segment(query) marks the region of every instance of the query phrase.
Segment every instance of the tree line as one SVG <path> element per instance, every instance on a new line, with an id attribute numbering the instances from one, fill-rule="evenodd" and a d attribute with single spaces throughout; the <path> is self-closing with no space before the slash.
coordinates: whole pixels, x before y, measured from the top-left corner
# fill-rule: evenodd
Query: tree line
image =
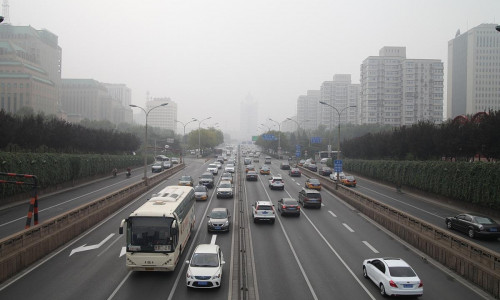
<path id="1" fill-rule="evenodd" d="M 344 157 L 356 159 L 367 159 L 372 160 L 376 159 L 391 160 L 436 160 L 445 159 L 455 161 L 469 161 L 480 158 L 490 161 L 498 159 L 500 155 L 500 111 L 491 111 L 481 115 L 477 118 L 470 116 L 453 119 L 440 124 L 435 124 L 427 122 L 420 122 L 412 126 L 402 126 L 389 131 L 370 133 L 348 140 L 344 140 L 341 144 L 342 153 Z"/>
<path id="2" fill-rule="evenodd" d="M 72 153 L 117 154 L 130 153 L 140 147 L 142 141 L 135 134 L 109 129 L 93 129 L 77 124 L 70 123 L 54 116 L 46 116 L 42 113 L 38 114 L 13 115 L 0 109 L 0 146 L 0 150 L 9 152 L 16 151 L 45 152 Z"/>

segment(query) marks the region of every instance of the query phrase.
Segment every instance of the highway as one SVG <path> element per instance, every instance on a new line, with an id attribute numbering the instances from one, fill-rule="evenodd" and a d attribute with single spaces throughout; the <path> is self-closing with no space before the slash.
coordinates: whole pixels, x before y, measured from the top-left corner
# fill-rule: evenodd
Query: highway
<path id="1" fill-rule="evenodd" d="M 407 261 L 415 270 L 424 283 L 424 294 L 420 299 L 489 299 L 484 293 L 478 292 L 449 273 L 442 270 L 413 251 L 406 245 L 325 190 L 321 191 L 324 204 L 321 209 L 304 208 L 300 217 L 277 217 L 275 224 L 251 222 L 251 205 L 258 200 L 270 200 L 276 205 L 279 199 L 285 197 L 296 198 L 306 178 L 292 178 L 287 175 L 287 171 L 279 170 L 279 161 L 273 160 L 271 168 L 273 174 L 282 174 L 285 184 L 285 191 L 269 190 L 267 179 L 269 175 L 259 175 L 259 181 L 245 182 L 243 165 L 239 165 L 237 176 L 243 179 L 241 189 L 245 211 L 250 222 L 240 225 L 247 227 L 250 234 L 249 257 L 254 267 L 256 299 L 383 299 L 376 286 L 362 276 L 362 260 L 372 257 L 400 257 Z M 235 292 L 230 280 L 236 275 L 234 263 L 237 253 L 234 242 L 237 231 L 234 227 L 227 233 L 209 234 L 206 229 L 207 213 L 214 207 L 228 207 L 233 217 L 237 217 L 237 199 L 216 199 L 213 188 L 207 201 L 198 201 L 195 207 L 196 225 L 182 258 L 175 271 L 170 273 L 129 272 L 125 267 L 123 248 L 125 244 L 124 236 L 118 234 L 119 223 L 149 198 L 151 194 L 168 185 L 175 185 L 182 174 L 187 174 L 196 179 L 205 171 L 207 163 L 201 160 L 189 159 L 184 170 L 135 200 L 105 220 L 21 274 L 0 285 L 0 299 L 20 299 L 25 298 L 52 299 L 231 299 Z M 221 288 L 211 290 L 186 288 L 185 281 L 186 265 L 182 262 L 188 259 L 195 246 L 201 243 L 209 243 L 214 240 L 221 248 L 225 258 Z M 73 199 L 76 206 L 97 197 L 92 192 L 102 190 L 103 195 L 120 186 L 114 184 L 124 179 L 109 178 L 80 189 L 68 190 L 56 200 L 49 197 L 40 202 L 51 215 L 57 215 L 56 209 L 64 210 L 58 203 Z M 389 201 L 385 197 L 394 197 L 395 192 L 373 183 L 358 180 L 358 189 L 362 192 L 373 190 L 378 200 Z M 13 221 L 25 215 L 13 209 L 2 213 L 2 231 L 17 222 L 23 227 L 25 219 Z"/>

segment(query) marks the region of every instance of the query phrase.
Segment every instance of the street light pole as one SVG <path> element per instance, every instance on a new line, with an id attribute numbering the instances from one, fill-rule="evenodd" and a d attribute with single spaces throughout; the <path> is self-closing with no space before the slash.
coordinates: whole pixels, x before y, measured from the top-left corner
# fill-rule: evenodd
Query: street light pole
<path id="1" fill-rule="evenodd" d="M 175 121 L 182 124 L 183 126 L 183 141 L 184 145 L 186 144 L 186 140 L 185 131 L 186 126 L 190 123 L 197 121 L 197 119 L 193 118 L 192 119 L 192 120 L 186 123 L 176 120 Z M 183 163 L 183 156 L 182 154 L 184 149 L 181 149 L 181 155 L 180 153 L 181 163 Z"/>
<path id="2" fill-rule="evenodd" d="M 276 125 L 277 123 L 279 128 L 278 145 L 278 159 L 281 159 L 281 148 L 280 143 L 281 131 L 280 127 L 281 123 L 274 120 L 270 118 L 269 119 L 269 120 L 276 123 Z"/>
<path id="3" fill-rule="evenodd" d="M 199 155 L 201 155 L 201 133 L 200 135 L 201 127 L 201 123 L 206 120 L 211 119 L 211 117 L 207 117 L 207 118 L 200 120 L 199 123 L 198 135 L 199 137 L 199 146 L 198 151 L 199 149 Z"/>
<path id="4" fill-rule="evenodd" d="M 337 112 L 338 116 L 338 132 L 337 151 L 337 158 L 335 159 L 339 160 L 340 158 L 340 123 L 341 113 L 347 109 L 350 108 L 354 108 L 357 106 L 348 106 L 344 108 L 340 111 L 338 109 L 331 105 L 323 101 L 319 101 L 319 103 L 330 107 L 334 109 Z M 336 189 L 338 189 L 338 184 L 340 175 L 338 174 L 341 172 L 336 172 L 337 174 Z"/>
<path id="5" fill-rule="evenodd" d="M 135 108 L 140 108 L 145 114 L 145 133 L 144 150 L 143 156 L 144 154 L 144 179 L 146 187 L 148 185 L 147 170 L 147 148 L 148 138 L 147 134 L 148 120 L 148 116 L 151 111 L 156 108 L 168 105 L 168 103 L 163 103 L 159 105 L 152 108 L 147 111 L 143 108 L 139 106 L 131 104 L 128 106 Z"/>

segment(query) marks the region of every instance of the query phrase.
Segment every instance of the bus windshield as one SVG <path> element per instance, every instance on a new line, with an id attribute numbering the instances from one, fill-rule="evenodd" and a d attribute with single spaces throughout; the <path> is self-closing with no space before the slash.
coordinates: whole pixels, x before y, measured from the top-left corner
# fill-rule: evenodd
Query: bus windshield
<path id="1" fill-rule="evenodd" d="M 128 233 L 127 237 L 128 251 L 133 252 L 171 252 L 174 250 L 173 243 L 173 238 L 171 235 L 171 226 L 174 219 L 166 217 L 130 217 L 128 221 Z"/>

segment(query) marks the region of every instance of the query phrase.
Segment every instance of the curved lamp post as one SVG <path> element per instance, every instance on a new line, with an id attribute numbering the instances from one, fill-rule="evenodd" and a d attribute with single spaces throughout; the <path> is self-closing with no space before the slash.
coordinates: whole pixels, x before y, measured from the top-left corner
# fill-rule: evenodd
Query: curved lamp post
<path id="1" fill-rule="evenodd" d="M 139 106 L 131 104 L 128 106 L 135 108 L 140 108 L 145 114 L 146 119 L 145 128 L 145 134 L 144 151 L 143 156 L 144 154 L 144 178 L 146 187 L 148 185 L 147 170 L 147 133 L 148 121 L 147 123 L 149 113 L 154 109 L 160 107 L 168 105 L 168 103 L 163 103 L 159 105 L 152 108 L 147 111 L 143 108 Z"/>
<path id="2" fill-rule="evenodd" d="M 211 115 L 210 117 L 208 117 L 199 121 L 199 127 L 198 131 L 199 139 L 199 146 L 198 151 L 199 149 L 199 155 L 201 155 L 201 137 L 200 133 L 201 129 L 201 123 L 206 120 L 211 119 Z"/>
<path id="3" fill-rule="evenodd" d="M 186 126 L 190 123 L 197 121 L 197 119 L 193 118 L 192 119 L 192 120 L 186 123 L 182 122 L 178 120 L 174 120 L 177 122 L 183 125 L 183 140 L 184 144 L 186 144 L 186 140 L 185 131 Z M 181 153 L 181 164 L 183 161 L 182 154 L 183 150 Z"/>
<path id="4" fill-rule="evenodd" d="M 281 147 L 280 142 L 281 132 L 281 128 L 280 130 L 281 123 L 274 120 L 270 118 L 268 119 L 273 122 L 274 122 L 278 125 L 279 129 L 278 144 L 278 159 L 281 159 Z"/>
<path id="5" fill-rule="evenodd" d="M 338 109 L 331 105 L 323 101 L 319 101 L 319 103 L 330 107 L 334 109 L 337 112 L 338 116 L 338 132 L 337 151 L 337 158 L 335 159 L 339 160 L 340 158 L 340 119 L 342 112 L 349 108 L 354 108 L 357 106 L 348 106 L 339 111 Z M 338 189 L 339 173 L 341 172 L 337 172 L 337 178 L 336 185 L 336 189 Z"/>

